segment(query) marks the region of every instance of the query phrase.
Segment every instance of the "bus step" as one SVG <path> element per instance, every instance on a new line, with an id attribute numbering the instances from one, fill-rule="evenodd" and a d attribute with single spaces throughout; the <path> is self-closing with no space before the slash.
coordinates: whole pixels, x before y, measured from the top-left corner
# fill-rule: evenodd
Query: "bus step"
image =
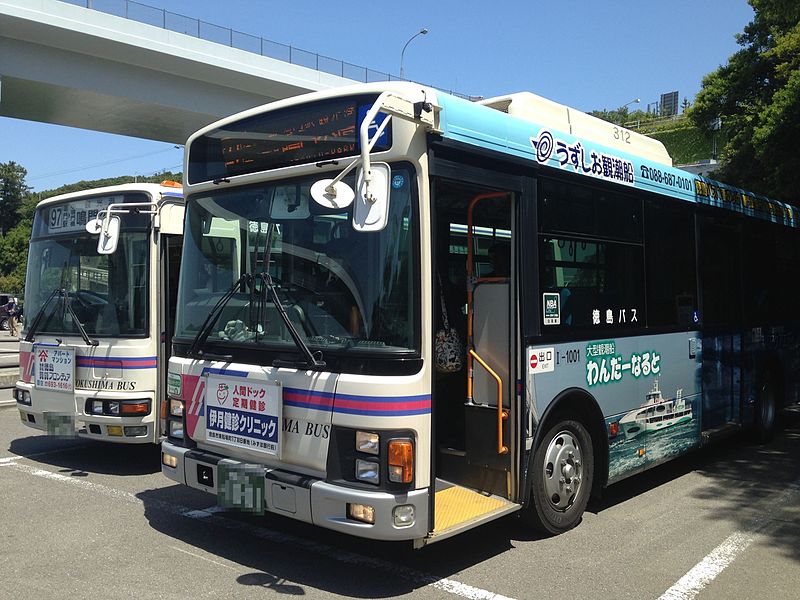
<path id="1" fill-rule="evenodd" d="M 425 543 L 442 540 L 461 531 L 467 530 L 520 509 L 519 505 L 507 499 L 485 493 L 437 479 L 435 497 L 435 521 L 434 530 Z"/>
<path id="2" fill-rule="evenodd" d="M 702 431 L 702 443 L 705 445 L 723 440 L 734 435 L 742 430 L 741 424 L 733 422 L 729 422 L 707 430 Z"/>

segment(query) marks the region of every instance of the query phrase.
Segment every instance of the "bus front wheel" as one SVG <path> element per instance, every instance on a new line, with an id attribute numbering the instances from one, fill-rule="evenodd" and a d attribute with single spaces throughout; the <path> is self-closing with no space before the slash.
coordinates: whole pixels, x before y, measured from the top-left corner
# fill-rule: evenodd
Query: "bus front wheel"
<path id="1" fill-rule="evenodd" d="M 531 478 L 531 501 L 528 512 L 532 524 L 538 528 L 553 535 L 562 533 L 576 526 L 580 521 L 587 504 L 592 488 L 594 465 L 592 441 L 587 429 L 581 422 L 570 419 L 559 419 L 547 432 L 541 440 L 534 454 Z"/>

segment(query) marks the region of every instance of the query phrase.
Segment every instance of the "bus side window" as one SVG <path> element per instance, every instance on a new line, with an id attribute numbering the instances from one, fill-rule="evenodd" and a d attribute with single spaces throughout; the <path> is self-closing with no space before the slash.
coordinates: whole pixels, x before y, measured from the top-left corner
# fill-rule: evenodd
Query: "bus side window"
<path id="1" fill-rule="evenodd" d="M 645 243 L 648 273 L 653 274 L 647 280 L 648 324 L 655 326 L 673 326 L 682 328 L 693 327 L 697 306 L 694 214 L 693 207 L 660 199 L 656 201 L 648 200 L 645 207 L 645 218 L 646 228 Z"/>

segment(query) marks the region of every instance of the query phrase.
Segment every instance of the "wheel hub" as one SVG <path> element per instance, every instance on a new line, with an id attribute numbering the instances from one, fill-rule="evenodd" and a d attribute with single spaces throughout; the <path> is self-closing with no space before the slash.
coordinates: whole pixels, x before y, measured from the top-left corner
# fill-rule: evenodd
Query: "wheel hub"
<path id="1" fill-rule="evenodd" d="M 554 436 L 548 445 L 545 456 L 544 465 L 544 484 L 550 504 L 555 510 L 564 511 L 571 506 L 580 489 L 583 471 L 582 464 L 582 451 L 579 443 L 574 434 L 565 430 Z"/>

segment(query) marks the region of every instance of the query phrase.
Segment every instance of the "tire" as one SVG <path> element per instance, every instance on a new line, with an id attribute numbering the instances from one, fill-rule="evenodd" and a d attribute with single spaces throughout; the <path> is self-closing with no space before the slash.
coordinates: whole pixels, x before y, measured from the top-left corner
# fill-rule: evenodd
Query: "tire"
<path id="1" fill-rule="evenodd" d="M 594 466 L 592 439 L 584 425 L 578 421 L 564 418 L 557 421 L 542 438 L 534 454 L 530 477 L 531 483 L 531 499 L 526 513 L 529 522 L 536 528 L 553 535 L 561 534 L 576 526 L 581 519 L 591 494 Z"/>
<path id="2" fill-rule="evenodd" d="M 770 372 L 767 372 L 759 387 L 758 397 L 755 405 L 754 434 L 756 441 L 763 444 L 768 442 L 774 437 L 776 426 L 778 403 L 778 396 L 775 378 Z"/>
<path id="3" fill-rule="evenodd" d="M 10 324 L 7 318 L 6 317 L 2 317 L 1 319 L 0 317 L 0 330 L 7 331 L 11 330 L 10 329 Z"/>

